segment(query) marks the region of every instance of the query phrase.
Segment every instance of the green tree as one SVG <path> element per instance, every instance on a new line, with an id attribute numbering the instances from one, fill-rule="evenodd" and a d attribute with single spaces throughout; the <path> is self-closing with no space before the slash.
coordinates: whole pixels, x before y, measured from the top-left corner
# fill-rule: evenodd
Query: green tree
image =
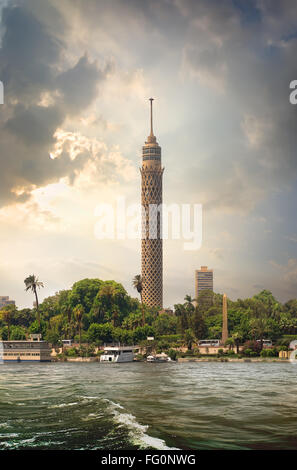
<path id="1" fill-rule="evenodd" d="M 153 336 L 155 335 L 154 328 L 148 325 L 143 326 L 139 327 L 138 327 L 133 331 L 132 336 L 133 340 L 133 344 L 138 344 L 142 341 L 147 339 L 148 336 Z"/>
<path id="2" fill-rule="evenodd" d="M 226 341 L 224 345 L 224 346 L 228 346 L 230 351 L 232 348 L 233 350 L 233 348 L 235 344 L 235 339 L 233 337 L 229 337 Z"/>
<path id="3" fill-rule="evenodd" d="M 48 326 L 48 325 L 49 324 L 42 319 L 41 318 L 40 323 L 39 325 L 38 320 L 34 320 L 33 324 L 32 322 L 29 328 L 29 332 L 33 334 L 41 334 L 42 338 L 44 338 L 46 334 Z"/>
<path id="4" fill-rule="evenodd" d="M 98 341 L 101 341 L 105 343 L 112 342 L 113 336 L 113 328 L 112 324 L 108 323 L 102 324 L 92 323 L 94 324 L 91 324 L 88 330 L 88 335 L 90 343 L 91 342 L 98 343 Z"/>
<path id="5" fill-rule="evenodd" d="M 222 313 L 222 306 L 212 305 L 214 306 L 212 306 L 205 310 L 205 307 L 204 310 L 204 315 L 208 317 L 211 316 L 221 315 Z M 203 308 L 200 304 L 200 308 L 202 312 Z"/>
<path id="6" fill-rule="evenodd" d="M 208 289 L 204 289 L 206 290 L 202 290 L 198 297 L 197 302 L 200 307 L 201 308 L 203 313 L 206 313 L 208 309 L 212 306 L 213 306 L 214 298 L 214 292 Z"/>
<path id="7" fill-rule="evenodd" d="M 39 311 L 40 315 L 45 321 L 49 321 L 52 317 L 57 315 L 61 312 L 62 307 L 59 306 L 59 293 L 55 293 L 55 294 L 44 299 L 42 303 L 39 304 Z"/>
<path id="8" fill-rule="evenodd" d="M 31 290 L 34 293 L 36 302 L 37 318 L 38 324 L 40 329 L 40 319 L 39 304 L 38 300 L 37 289 L 43 288 L 44 286 L 43 282 L 39 281 L 38 277 L 33 274 L 29 276 L 24 280 L 25 286 L 25 290 L 27 291 Z"/>
<path id="9" fill-rule="evenodd" d="M 153 328 L 156 334 L 159 335 L 176 334 L 177 328 L 177 317 L 166 313 L 161 313 L 156 319 L 153 323 Z"/>
<path id="10" fill-rule="evenodd" d="M 84 307 L 80 304 L 78 304 L 74 309 L 73 311 L 75 319 L 76 319 L 76 325 L 78 329 L 79 339 L 79 344 L 81 347 L 81 336 L 82 324 L 83 316 L 85 312 Z"/>
<path id="11" fill-rule="evenodd" d="M 205 323 L 201 310 L 201 309 L 198 304 L 195 308 L 193 315 L 193 322 L 192 320 L 193 330 L 196 338 L 199 340 L 204 338 L 206 334 L 207 329 Z"/>
<path id="12" fill-rule="evenodd" d="M 10 332 L 12 320 L 13 318 L 16 314 L 16 309 L 15 305 L 11 304 L 9 304 L 1 309 L 0 312 L 0 318 L 3 320 L 7 327 L 8 336 L 8 340 L 10 340 Z"/>
<path id="13" fill-rule="evenodd" d="M 188 317 L 185 305 L 181 304 L 176 304 L 175 306 L 174 304 L 175 315 L 177 316 L 178 320 L 178 329 L 183 336 L 186 330 L 189 326 L 188 321 Z"/>
<path id="14" fill-rule="evenodd" d="M 124 319 L 122 323 L 122 327 L 128 329 L 134 329 L 142 324 L 142 316 L 141 312 L 139 312 L 133 313 L 135 312 L 131 313 Z"/>
<path id="15" fill-rule="evenodd" d="M 239 347 L 241 342 L 243 338 L 241 334 L 238 332 L 234 332 L 232 335 L 232 337 L 234 341 L 234 343 L 236 347 L 236 353 L 239 354 Z"/>
<path id="16" fill-rule="evenodd" d="M 72 318 L 73 312 L 71 307 L 70 302 L 66 302 L 62 307 L 61 309 L 62 313 L 66 320 L 66 326 L 67 338 L 70 339 L 71 339 L 72 324 Z"/>
<path id="17" fill-rule="evenodd" d="M 222 335 L 222 328 L 221 324 L 219 325 L 212 326 L 208 328 L 208 337 L 211 339 L 216 339 L 221 337 Z"/>
<path id="18" fill-rule="evenodd" d="M 119 317 L 120 319 L 120 313 L 119 309 L 116 305 L 113 307 L 112 316 L 112 323 L 114 327 L 120 326 Z"/>
<path id="19" fill-rule="evenodd" d="M 191 330 L 190 328 L 185 331 L 185 336 L 184 334 L 186 345 L 187 343 L 188 350 L 190 350 L 192 349 L 192 345 L 195 340 L 195 336 L 192 329 Z"/>
<path id="20" fill-rule="evenodd" d="M 90 312 L 92 308 L 97 295 L 100 289 L 103 284 L 103 281 L 98 279 L 90 279 L 86 278 L 77 282 L 73 284 L 71 291 L 68 296 L 68 300 L 72 309 L 78 305 L 82 305 L 86 313 Z"/>
<path id="21" fill-rule="evenodd" d="M 284 313 L 289 313 L 293 318 L 297 318 L 297 299 L 292 299 L 290 300 L 284 304 L 283 309 Z"/>
<path id="22" fill-rule="evenodd" d="M 20 326 L 16 326 L 12 325 L 11 328 L 11 330 L 10 339 L 15 341 L 18 340 L 26 340 L 26 329 Z"/>
<path id="23" fill-rule="evenodd" d="M 132 282 L 133 287 L 136 289 L 140 296 L 141 303 L 142 317 L 142 326 L 146 325 L 145 324 L 145 318 L 144 309 L 142 292 L 143 290 L 143 283 L 141 275 L 135 275 Z"/>
<path id="24" fill-rule="evenodd" d="M 250 330 L 252 337 L 260 340 L 261 350 L 263 347 L 263 340 L 268 332 L 267 313 L 267 306 L 260 300 L 255 300 L 252 306 L 252 310 L 253 316 L 250 321 Z"/>
<path id="25" fill-rule="evenodd" d="M 278 323 L 280 330 L 283 334 L 296 334 L 297 330 L 297 319 L 291 316 L 291 314 L 286 312 L 287 313 L 281 313 L 280 316 Z"/>
<path id="26" fill-rule="evenodd" d="M 170 350 L 169 348 L 168 355 L 172 361 L 175 361 L 177 356 L 177 351 L 171 348 Z"/>
<path id="27" fill-rule="evenodd" d="M 19 326 L 28 328 L 33 321 L 35 320 L 36 316 L 33 309 L 25 308 L 26 309 L 17 310 L 13 318 L 12 317 L 12 322 L 15 326 Z"/>
<path id="28" fill-rule="evenodd" d="M 112 319 L 112 315 L 115 307 L 118 307 L 119 317 L 119 323 L 122 323 L 123 319 L 131 312 L 131 306 L 133 303 L 125 290 L 122 285 L 113 281 L 103 281 L 94 301 L 91 313 L 92 313 L 92 322 L 99 320 L 100 323 L 105 322 L 110 322 Z"/>
<path id="29" fill-rule="evenodd" d="M 58 345 L 63 343 L 60 342 L 60 336 L 56 331 L 52 330 L 48 330 L 45 336 L 45 340 L 54 345 Z"/>
<path id="30" fill-rule="evenodd" d="M 252 299 L 253 300 L 259 301 L 266 306 L 266 313 L 268 318 L 271 317 L 277 319 L 278 319 L 281 312 L 282 308 L 280 304 L 275 298 L 271 292 L 267 290 L 262 290 L 261 292 L 255 295 Z"/>
<path id="31" fill-rule="evenodd" d="M 188 313 L 189 314 L 191 315 L 194 311 L 194 307 L 193 302 L 194 304 L 195 299 L 193 299 L 190 295 L 186 295 L 184 299 L 186 301 L 184 305 Z"/>

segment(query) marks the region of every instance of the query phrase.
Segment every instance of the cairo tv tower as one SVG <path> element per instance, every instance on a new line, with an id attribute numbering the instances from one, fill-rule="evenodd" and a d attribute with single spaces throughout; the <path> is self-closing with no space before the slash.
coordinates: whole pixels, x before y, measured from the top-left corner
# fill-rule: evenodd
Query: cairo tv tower
<path id="1" fill-rule="evenodd" d="M 152 207 L 157 207 L 162 204 L 162 179 L 164 169 L 161 164 L 161 149 L 153 132 L 153 98 L 150 98 L 150 134 L 142 149 L 141 186 L 142 220 L 142 238 L 141 261 L 142 291 L 143 302 L 149 306 L 163 308 L 163 243 L 161 231 L 161 211 L 157 211 L 153 217 L 150 217 Z M 155 235 L 152 237 L 152 231 Z"/>

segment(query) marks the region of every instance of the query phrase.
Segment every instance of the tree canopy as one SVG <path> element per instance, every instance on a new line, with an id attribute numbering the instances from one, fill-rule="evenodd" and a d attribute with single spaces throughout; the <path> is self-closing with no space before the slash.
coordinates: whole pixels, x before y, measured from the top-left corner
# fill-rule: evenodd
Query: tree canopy
<path id="1" fill-rule="evenodd" d="M 122 285 L 112 280 L 84 279 L 74 283 L 71 289 L 61 291 L 52 296 L 46 298 L 39 304 L 39 308 L 18 309 L 14 306 L 0 310 L 0 336 L 4 339 L 23 339 L 30 333 L 42 332 L 43 338 L 53 343 L 57 343 L 63 339 L 73 338 L 84 343 L 124 342 L 130 344 L 144 340 L 150 335 L 156 338 L 169 337 L 179 337 L 189 347 L 200 339 L 221 338 L 222 332 L 222 294 L 213 293 L 210 300 L 209 292 L 203 292 L 197 301 L 186 294 L 183 302 L 175 305 L 173 314 L 159 313 L 157 308 L 148 307 L 136 298 L 129 296 Z M 233 301 L 228 298 L 228 316 L 229 346 L 233 340 L 236 347 L 242 342 L 269 339 L 275 341 L 285 341 L 286 335 L 297 335 L 297 299 L 292 299 L 282 305 L 268 290 L 264 290 L 250 298 Z"/>

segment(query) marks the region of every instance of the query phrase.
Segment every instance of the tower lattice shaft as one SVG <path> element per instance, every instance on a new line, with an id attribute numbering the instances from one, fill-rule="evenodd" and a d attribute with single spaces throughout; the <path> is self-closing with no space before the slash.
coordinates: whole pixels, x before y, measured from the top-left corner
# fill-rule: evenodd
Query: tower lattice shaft
<path id="1" fill-rule="evenodd" d="M 143 147 L 142 157 L 141 180 L 142 189 L 141 192 L 141 200 L 143 212 L 142 217 L 142 258 L 141 262 L 142 276 L 142 294 L 144 303 L 151 306 L 163 307 L 163 244 L 161 230 L 161 224 L 162 184 L 162 178 L 164 169 L 161 165 L 161 148 L 157 142 L 153 132 L 152 103 L 153 99 L 151 97 L 151 131 L 149 136 Z"/>

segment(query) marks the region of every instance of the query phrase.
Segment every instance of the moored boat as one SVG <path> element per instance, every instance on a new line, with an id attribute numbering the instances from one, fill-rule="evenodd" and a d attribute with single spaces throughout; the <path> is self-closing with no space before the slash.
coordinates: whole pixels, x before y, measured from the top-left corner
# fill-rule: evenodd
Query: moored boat
<path id="1" fill-rule="evenodd" d="M 159 362 L 157 363 L 164 362 L 171 362 L 171 358 L 166 354 L 163 351 L 161 354 L 151 355 L 147 356 L 147 362 Z"/>
<path id="2" fill-rule="evenodd" d="M 30 340 L 20 340 L 4 341 L 0 341 L 0 361 L 7 362 L 51 362 L 51 349 L 49 345 L 46 341 L 41 341 L 41 335 L 34 334 L 36 335 L 30 335 Z"/>
<path id="3" fill-rule="evenodd" d="M 134 351 L 135 347 L 129 346 L 110 346 L 104 348 L 104 354 L 102 354 L 100 358 L 100 362 L 110 362 L 114 363 L 133 362 L 134 358 Z"/>

